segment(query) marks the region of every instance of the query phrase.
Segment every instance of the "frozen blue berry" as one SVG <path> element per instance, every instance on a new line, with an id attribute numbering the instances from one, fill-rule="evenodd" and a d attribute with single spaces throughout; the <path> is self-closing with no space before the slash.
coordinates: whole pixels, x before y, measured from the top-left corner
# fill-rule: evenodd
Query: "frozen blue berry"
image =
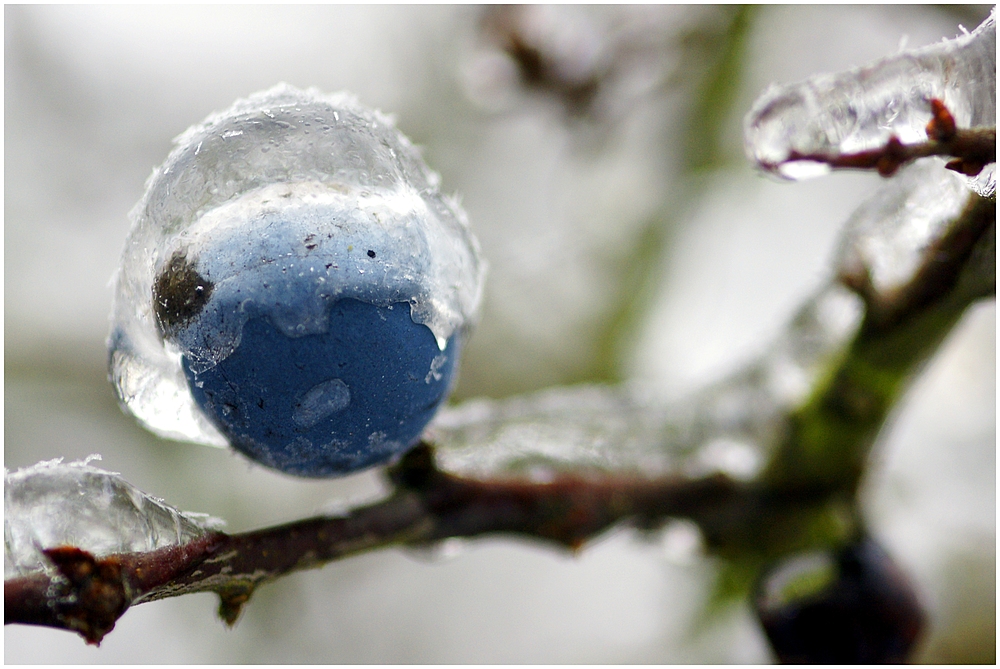
<path id="1" fill-rule="evenodd" d="M 436 176 L 386 117 L 359 106 L 350 96 L 301 91 L 282 85 L 238 103 L 186 132 L 164 165 L 153 174 L 136 209 L 117 284 L 110 349 L 112 378 L 123 404 L 146 426 L 162 436 L 233 447 L 262 464 L 300 476 L 332 476 L 382 463 L 412 446 L 451 389 L 463 340 L 476 314 L 484 271 L 477 245 L 457 204 L 439 193 Z"/>
<path id="2" fill-rule="evenodd" d="M 782 663 L 807 664 L 905 663 L 923 626 L 924 615 L 911 584 L 887 554 L 871 538 L 864 538 L 835 552 L 820 552 L 794 556 L 769 569 L 762 577 L 755 600 L 756 609 L 772 647 Z"/>

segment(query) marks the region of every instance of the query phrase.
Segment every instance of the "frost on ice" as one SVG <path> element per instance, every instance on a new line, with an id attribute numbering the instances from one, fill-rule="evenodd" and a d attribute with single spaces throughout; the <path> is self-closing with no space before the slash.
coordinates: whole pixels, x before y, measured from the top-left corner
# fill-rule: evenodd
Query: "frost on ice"
<path id="1" fill-rule="evenodd" d="M 762 168 L 790 179 L 803 178 L 825 173 L 827 167 L 816 162 L 787 160 L 794 153 L 832 156 L 874 149 L 884 145 L 893 134 L 905 144 L 926 141 L 926 124 L 931 120 L 930 98 L 942 99 L 960 127 L 996 126 L 996 33 L 995 11 L 973 32 L 930 46 L 889 57 L 869 66 L 837 74 L 817 75 L 797 84 L 773 86 L 759 98 L 745 119 L 745 142 L 748 156 Z M 990 164 L 976 177 L 966 178 L 967 183 L 982 196 L 995 192 L 995 165 Z"/>
<path id="2" fill-rule="evenodd" d="M 439 468 L 452 474 L 481 479 L 514 478 L 546 483 L 561 474 L 655 477 L 673 474 L 695 478 L 720 472 L 745 481 L 756 477 L 767 464 L 784 429 L 787 414 L 805 402 L 817 378 L 848 342 L 860 323 L 862 312 L 859 297 L 835 284 L 821 291 L 800 310 L 784 333 L 761 359 L 725 380 L 681 402 L 668 403 L 640 385 L 601 386 L 591 385 L 552 389 L 499 401 L 475 400 L 440 411 L 426 433 L 434 445 Z"/>
<path id="3" fill-rule="evenodd" d="M 4 511 L 5 579 L 45 568 L 48 563 L 41 550 L 64 545 L 75 546 L 98 556 L 127 552 L 143 552 L 186 543 L 221 525 L 222 521 L 204 515 L 182 512 L 142 492 L 113 473 L 92 466 L 88 463 L 98 456 L 92 456 L 81 462 L 63 463 L 61 459 L 46 461 L 11 473 L 5 470 Z"/>
<path id="4" fill-rule="evenodd" d="M 382 114 L 364 108 L 348 93 L 325 95 L 314 89 L 304 91 L 282 84 L 237 102 L 181 134 L 165 163 L 149 178 L 144 196 L 131 213 L 132 225 L 117 278 L 109 348 L 112 380 L 123 404 L 149 429 L 164 437 L 221 446 L 227 442 L 197 408 L 186 383 L 178 347 L 158 333 L 156 318 L 166 331 L 170 325 L 153 306 L 154 281 L 168 263 L 185 270 L 184 262 L 208 246 L 220 249 L 220 240 L 237 239 L 229 253 L 199 259 L 231 277 L 244 272 L 266 272 L 275 304 L 266 307 L 271 321 L 291 338 L 324 331 L 327 325 L 325 305 L 334 299 L 351 298 L 383 306 L 406 298 L 413 321 L 428 326 L 443 350 L 450 335 L 472 323 L 481 297 L 485 265 L 460 206 L 438 191 L 438 176 L 427 168 L 415 147 Z M 212 333 L 187 351 L 191 368 L 203 371 L 221 362 L 238 346 L 244 319 L 230 314 L 207 315 L 213 322 Z M 296 275 L 295 258 L 268 256 L 273 235 L 297 235 L 305 250 L 318 243 L 333 246 L 340 261 L 308 276 Z M 240 293 L 239 279 L 201 288 Z M 199 275 L 181 271 L 170 274 L 182 281 Z M 190 303 L 168 317 L 184 319 Z M 377 257 L 365 249 L 380 248 Z"/>

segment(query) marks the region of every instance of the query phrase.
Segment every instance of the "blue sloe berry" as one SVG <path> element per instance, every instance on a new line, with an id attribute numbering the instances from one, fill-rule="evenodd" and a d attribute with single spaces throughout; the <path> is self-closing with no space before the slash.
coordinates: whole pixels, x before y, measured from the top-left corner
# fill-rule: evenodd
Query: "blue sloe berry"
<path id="1" fill-rule="evenodd" d="M 478 309 L 484 272 L 477 245 L 458 203 L 438 193 L 437 176 L 425 166 L 417 151 L 386 117 L 361 107 L 352 96 L 279 86 L 241 101 L 181 135 L 177 147 L 149 180 L 145 196 L 132 212 L 133 223 L 117 282 L 110 349 L 111 376 L 123 405 L 158 435 L 217 445 L 226 443 L 260 463 L 291 474 L 316 477 L 342 475 L 385 462 L 415 445 L 454 383 L 460 352 Z"/>
<path id="2" fill-rule="evenodd" d="M 758 584 L 754 600 L 756 611 L 772 647 L 781 663 L 810 664 L 905 663 L 923 627 L 924 615 L 911 583 L 881 547 L 868 536 L 837 550 L 798 555 L 784 560 L 766 570 Z"/>
<path id="3" fill-rule="evenodd" d="M 214 420 L 238 450 L 267 465 L 298 475 L 321 476 L 353 471 L 375 464 L 409 447 L 419 435 L 445 397 L 454 372 L 459 343 L 454 339 L 449 341 L 448 354 L 434 375 L 429 371 L 441 354 L 429 329 L 411 320 L 406 302 L 383 307 L 345 298 L 330 305 L 328 332 L 293 339 L 280 332 L 265 317 L 256 317 L 244 324 L 240 346 L 220 364 L 199 374 L 184 366 L 195 399 Z"/>
<path id="4" fill-rule="evenodd" d="M 255 216 L 253 225 L 217 225 L 201 230 L 164 265 L 153 286 L 154 313 L 160 334 L 180 348 L 182 368 L 195 402 L 234 448 L 263 464 L 295 475 L 319 477 L 353 472 L 384 461 L 412 446 L 449 393 L 461 344 L 461 333 L 452 334 L 442 351 L 431 329 L 413 320 L 409 301 L 417 297 L 418 282 L 401 279 L 344 297 L 341 289 L 358 272 L 388 272 L 371 245 L 381 248 L 383 258 L 394 256 L 389 242 L 357 225 L 349 234 L 336 227 L 359 214 L 341 209 L 337 201 L 247 215 L 243 206 L 218 216 L 226 220 L 245 215 Z M 298 197 L 288 189 L 290 202 Z"/>

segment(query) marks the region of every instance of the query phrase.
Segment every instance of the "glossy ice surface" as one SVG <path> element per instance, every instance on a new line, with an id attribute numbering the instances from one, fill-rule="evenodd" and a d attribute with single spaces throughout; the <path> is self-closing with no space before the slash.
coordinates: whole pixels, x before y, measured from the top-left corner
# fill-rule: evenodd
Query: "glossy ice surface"
<path id="1" fill-rule="evenodd" d="M 935 98 L 943 101 L 961 128 L 994 125 L 996 113 L 996 29 L 995 12 L 974 31 L 921 49 L 902 52 L 865 67 L 835 74 L 820 74 L 798 83 L 772 87 L 757 100 L 745 119 L 745 140 L 748 157 L 764 169 L 791 180 L 819 175 L 829 170 L 823 165 L 812 160 L 788 160 L 790 153 L 833 155 L 869 150 L 884 145 L 893 134 L 906 144 L 927 140 L 925 127 L 931 118 L 930 99 Z M 985 196 L 995 192 L 995 165 L 988 165 L 978 176 L 966 179 L 974 190 Z"/>
<path id="2" fill-rule="evenodd" d="M 130 485 L 117 474 L 99 469 L 89 464 L 95 455 L 81 462 L 63 463 L 61 459 L 47 461 L 12 472 L 5 472 L 4 513 L 5 578 L 22 575 L 42 568 L 48 563 L 41 550 L 64 545 L 76 546 L 98 556 L 114 553 L 148 551 L 185 543 L 221 525 L 221 521 L 202 515 L 182 512 Z"/>
<path id="3" fill-rule="evenodd" d="M 132 212 L 133 223 L 117 282 L 110 347 L 111 375 L 123 404 L 148 428 L 165 437 L 218 445 L 231 444 L 267 465 L 301 475 L 325 476 L 350 471 L 388 458 L 412 444 L 449 390 L 461 337 L 475 316 L 481 294 L 484 265 L 460 207 L 437 190 L 438 177 L 425 166 L 416 150 L 385 116 L 362 107 L 348 94 L 327 95 L 281 85 L 238 102 L 179 136 L 175 150 L 149 180 L 145 196 Z M 349 365 L 351 379 L 338 369 Z"/>

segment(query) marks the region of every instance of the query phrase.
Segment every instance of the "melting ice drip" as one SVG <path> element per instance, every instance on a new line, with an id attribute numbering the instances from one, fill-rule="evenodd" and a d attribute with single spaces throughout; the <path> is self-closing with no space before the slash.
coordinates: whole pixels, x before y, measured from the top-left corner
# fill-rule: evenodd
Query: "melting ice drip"
<path id="1" fill-rule="evenodd" d="M 932 117 L 930 99 L 942 99 L 960 128 L 996 125 L 996 34 L 995 11 L 974 32 L 916 50 L 907 51 L 862 68 L 836 74 L 821 74 L 796 84 L 773 86 L 759 98 L 745 119 L 746 154 L 763 169 L 792 180 L 820 175 L 829 170 L 824 164 L 808 161 L 788 161 L 791 154 L 833 156 L 883 147 L 893 134 L 905 144 L 926 141 L 926 126 Z M 995 165 L 989 165 L 977 176 L 966 179 L 970 187 L 985 197 L 995 192 Z"/>
<path id="2" fill-rule="evenodd" d="M 148 551 L 185 543 L 221 526 L 222 522 L 206 515 L 182 512 L 143 492 L 126 482 L 117 474 L 93 467 L 88 463 L 100 456 L 91 456 L 82 462 L 63 463 L 61 459 L 43 462 L 11 473 L 5 471 L 4 512 L 5 579 L 45 568 L 49 564 L 41 550 L 66 545 L 75 546 L 98 556 L 116 553 Z"/>

